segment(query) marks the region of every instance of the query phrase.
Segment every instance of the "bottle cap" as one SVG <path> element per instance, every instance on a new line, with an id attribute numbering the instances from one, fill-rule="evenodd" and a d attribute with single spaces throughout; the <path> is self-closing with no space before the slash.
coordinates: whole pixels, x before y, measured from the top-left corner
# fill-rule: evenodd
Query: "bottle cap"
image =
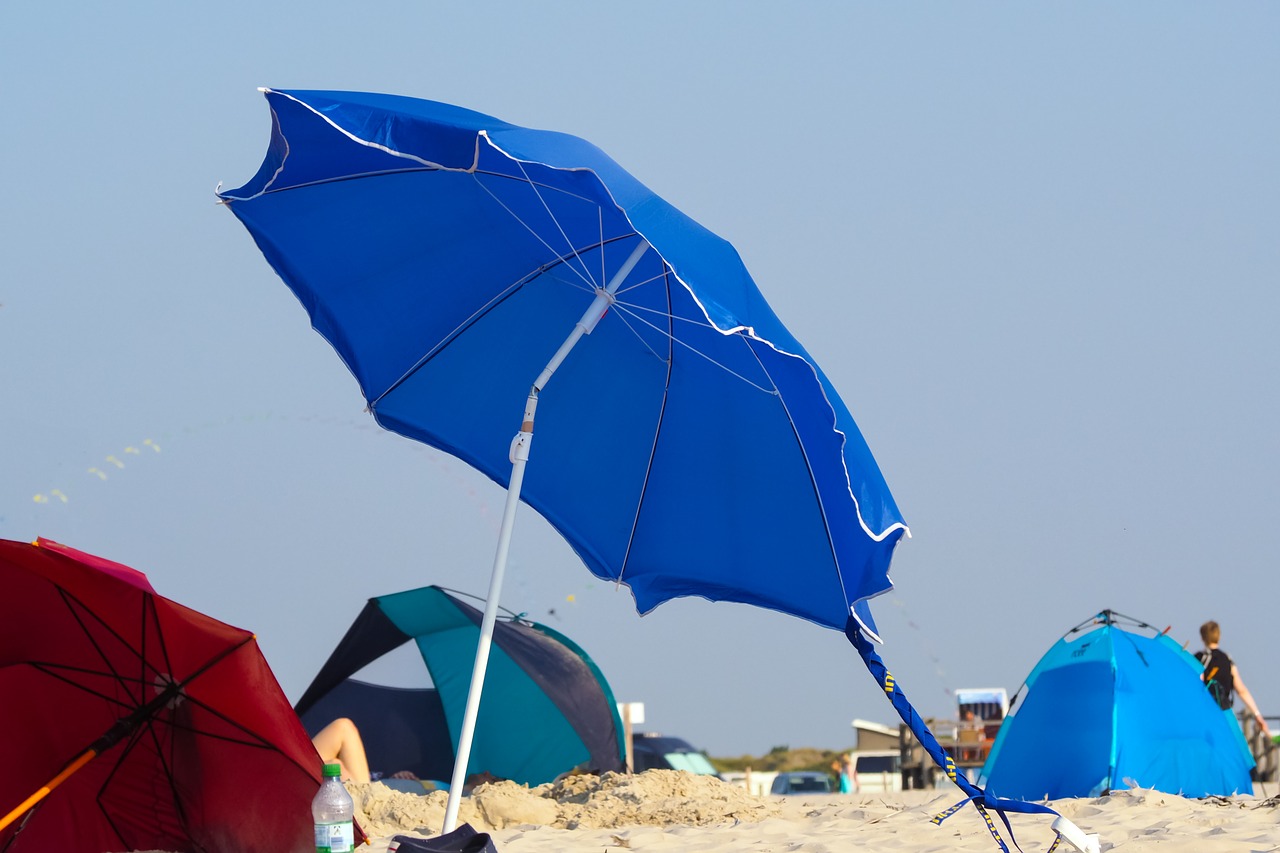
<path id="1" fill-rule="evenodd" d="M 323 770 L 323 775 L 325 778 L 341 776 L 341 765 L 337 763 L 325 763 Z"/>

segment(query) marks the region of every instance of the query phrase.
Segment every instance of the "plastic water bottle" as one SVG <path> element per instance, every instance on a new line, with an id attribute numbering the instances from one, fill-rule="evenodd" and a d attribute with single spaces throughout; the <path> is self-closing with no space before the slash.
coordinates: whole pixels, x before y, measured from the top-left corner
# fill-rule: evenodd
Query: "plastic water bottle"
<path id="1" fill-rule="evenodd" d="M 354 846 L 354 802 L 340 779 L 341 765 L 334 763 L 324 765 L 322 786 L 312 800 L 316 853 L 352 853 Z"/>

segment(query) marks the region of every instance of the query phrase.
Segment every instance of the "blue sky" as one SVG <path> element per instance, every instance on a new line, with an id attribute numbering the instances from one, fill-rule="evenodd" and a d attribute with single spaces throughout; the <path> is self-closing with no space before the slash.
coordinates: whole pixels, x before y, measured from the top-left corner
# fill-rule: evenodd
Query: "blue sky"
<path id="1" fill-rule="evenodd" d="M 519 124 L 568 131 L 592 140 L 658 193 L 736 245 L 765 296 L 842 392 L 914 532 L 894 558 L 895 592 L 875 603 L 892 672 L 924 714 L 952 715 L 956 687 L 1017 686 L 1058 635 L 1104 607 L 1141 618 L 1198 648 L 1197 625 L 1214 617 L 1264 712 L 1280 714 L 1280 679 L 1271 660 L 1280 524 L 1276 317 L 1280 314 L 1280 10 L 1269 4 L 555 3 L 212 4 L 126 3 L 78 8 L 18 1 L 0 7 L 6 207 L 0 243 L 0 538 L 48 537 L 146 570 L 161 593 L 256 633 L 287 695 L 296 700 L 368 597 L 430 583 L 484 592 L 503 493 L 450 458 L 374 427 L 353 380 L 231 215 L 214 203 L 215 185 L 238 186 L 258 168 L 270 122 L 257 86 L 385 91 L 457 103 Z M 777 745 L 850 746 L 853 717 L 889 722 L 893 713 L 841 634 L 748 607 L 679 600 L 638 618 L 627 593 L 592 578 L 553 531 L 526 508 L 518 519 L 503 604 L 565 632 L 595 657 L 621 700 L 645 702 L 648 728 L 684 736 L 716 754 L 762 753 Z"/>

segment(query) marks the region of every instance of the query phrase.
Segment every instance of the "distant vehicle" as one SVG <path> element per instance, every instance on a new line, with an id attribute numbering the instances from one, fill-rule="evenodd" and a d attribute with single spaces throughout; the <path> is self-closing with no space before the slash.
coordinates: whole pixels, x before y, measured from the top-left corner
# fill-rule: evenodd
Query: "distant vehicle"
<path id="1" fill-rule="evenodd" d="M 902 791 L 901 757 L 898 750 L 853 751 L 859 793 L 884 793 Z"/>
<path id="2" fill-rule="evenodd" d="M 777 795 L 814 794 L 832 794 L 831 778 L 828 774 L 814 771 L 779 772 L 772 783 L 770 793 Z"/>
<path id="3" fill-rule="evenodd" d="M 681 738 L 665 736 L 657 733 L 638 733 L 633 736 L 632 758 L 634 771 L 638 773 L 651 769 L 663 769 L 684 770 L 694 774 L 718 776 L 720 775 L 704 752 L 697 749 Z"/>

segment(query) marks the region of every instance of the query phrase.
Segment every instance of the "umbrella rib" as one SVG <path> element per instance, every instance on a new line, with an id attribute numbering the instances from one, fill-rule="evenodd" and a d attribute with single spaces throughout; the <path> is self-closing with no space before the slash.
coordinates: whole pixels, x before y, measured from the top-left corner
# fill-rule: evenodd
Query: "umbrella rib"
<path id="1" fill-rule="evenodd" d="M 123 677 L 113 671 L 105 671 L 44 662 L 29 662 L 33 668 L 51 677 L 86 693 L 123 707 L 129 707 L 129 703 L 124 702 L 117 698 L 79 683 L 64 675 L 60 671 L 101 676 L 110 678 L 122 686 L 130 685 L 130 680 Z"/>
<path id="2" fill-rule="evenodd" d="M 623 310 L 619 310 L 616 315 L 618 320 L 629 330 L 645 349 L 651 353 L 660 361 L 668 362 L 669 357 L 665 357 L 656 351 L 652 345 L 646 340 L 632 324 L 627 316 L 627 312 Z"/>
<path id="3" fill-rule="evenodd" d="M 192 838 L 188 826 L 188 819 L 177 788 L 171 758 L 156 730 L 159 720 L 151 718 L 131 732 L 129 738 L 123 745 L 116 761 L 100 787 L 95 799 L 105 820 L 123 843 L 129 842 L 124 833 L 117 825 L 105 799 L 111 782 L 130 754 L 144 738 L 149 739 L 163 770 L 178 823 L 190 842 L 197 845 L 194 853 L 206 853 L 207 849 Z M 159 825 L 159 811 L 152 808 L 153 821 Z M 151 800 L 157 807 L 161 801 L 157 798 Z"/>
<path id="4" fill-rule="evenodd" d="M 366 180 L 387 177 L 394 177 L 406 174 L 465 171 L 469 175 L 481 175 L 529 183 L 556 191 L 560 195 L 585 201 L 592 201 L 588 197 L 568 192 L 562 188 L 553 186 L 542 181 L 535 181 L 487 169 L 463 170 L 452 169 L 441 166 L 427 166 L 423 166 L 345 174 L 303 182 L 281 187 L 269 187 L 250 197 L 239 197 L 224 193 L 219 193 L 219 203 L 224 205 L 236 202 L 252 201 L 259 197 L 357 180 Z"/>
<path id="5" fill-rule="evenodd" d="M 247 747 L 275 749 L 270 741 L 201 700 L 184 693 L 184 701 L 188 702 L 243 733 L 246 737 L 238 738 L 228 734 L 219 734 L 190 725 L 183 724 L 173 720 L 166 721 L 170 727 L 215 740 Z"/>
<path id="6" fill-rule="evenodd" d="M 156 668 L 156 676 L 157 688 L 162 677 L 167 674 L 172 678 L 173 666 L 168 654 L 167 645 L 164 640 L 164 635 L 159 628 L 155 600 L 153 596 L 144 596 L 141 630 L 142 642 L 142 654 L 140 660 L 140 679 L 146 675 L 143 671 L 150 665 L 147 653 L 147 645 L 152 633 L 147 630 L 149 624 L 155 626 L 154 634 L 156 643 L 159 647 L 159 653 L 163 661 L 164 673 Z"/>
<path id="7" fill-rule="evenodd" d="M 80 610 L 92 617 L 94 621 L 119 642 L 123 648 L 138 657 L 144 670 L 148 666 L 144 655 L 139 655 L 138 651 L 90 608 L 65 589 L 59 588 L 58 592 L 84 635 L 98 655 L 104 667 L 110 672 L 110 676 L 123 686 L 127 686 L 128 680 L 112 664 L 83 619 Z"/>
<path id="8" fill-rule="evenodd" d="M 665 421 L 665 413 L 669 397 L 670 383 L 674 360 L 674 344 L 676 340 L 673 328 L 668 328 L 665 333 L 668 344 L 668 353 L 666 358 L 659 357 L 666 365 L 666 371 L 661 402 L 657 416 L 645 471 L 632 520 L 631 529 L 618 571 L 617 583 L 621 585 L 629 563 L 629 557 L 639 529 L 641 515 L 646 501 L 649 484 L 656 458 L 658 446 Z M 670 287 L 665 263 L 663 278 L 665 285 L 664 291 L 668 308 L 666 315 L 669 327 L 673 327 L 675 319 L 671 304 Z"/>
<path id="9" fill-rule="evenodd" d="M 451 332 L 445 336 L 397 379 L 391 383 L 380 393 L 369 401 L 368 410 L 373 411 L 384 398 L 408 380 L 428 363 L 485 316 L 517 292 L 527 284 L 560 265 L 568 266 L 567 256 L 560 256 L 530 271 L 498 293 L 464 320 Z M 600 243 L 581 247 L 580 251 L 590 251 L 635 236 L 635 233 L 604 239 Z"/>
<path id="10" fill-rule="evenodd" d="M 99 793 L 99 805 L 107 819 L 118 834 L 119 832 L 101 800 L 110 779 L 121 766 L 125 758 L 143 735 L 141 728 L 154 733 L 154 726 L 160 721 L 152 715 L 129 732 L 129 738 L 121 752 L 112 772 L 104 783 Z M 197 669 L 193 671 L 181 682 L 170 685 L 169 689 L 180 691 L 188 684 L 249 643 L 254 638 L 250 634 L 239 642 L 228 646 L 213 656 Z M 184 692 L 177 692 L 183 701 L 190 701 L 211 712 L 207 705 L 194 699 Z M 153 705 L 164 698 L 164 692 L 147 704 Z M 181 811 L 175 796 L 175 810 Z M 171 784 L 173 780 L 172 772 L 168 772 L 168 777 Z M 163 753 L 159 746 L 157 741 L 157 753 Z M 180 816 L 183 821 L 185 829 L 185 816 Z M 222 715 L 212 712 L 224 719 Z M 172 721 L 167 721 L 172 725 Z"/>
<path id="11" fill-rule="evenodd" d="M 662 271 L 646 279 L 635 282 L 625 287 L 620 287 L 615 296 L 619 296 L 627 293 L 639 287 L 644 286 L 659 281 L 665 281 L 669 273 L 668 268 L 664 263 Z M 654 309 L 648 309 L 659 313 L 666 313 L 670 314 L 670 310 L 667 312 L 658 312 Z"/>
<path id="12" fill-rule="evenodd" d="M 690 318 L 676 315 L 669 307 L 666 312 L 637 304 L 618 301 L 619 315 L 625 315 L 629 312 L 638 320 L 664 336 L 675 340 L 722 369 L 766 393 L 777 393 L 776 388 L 772 390 L 761 386 L 733 371 L 716 361 L 693 345 L 675 338 L 673 330 L 675 321 L 680 321 L 699 328 L 722 332 L 710 322 L 699 322 Z M 662 272 L 619 289 L 618 296 L 640 287 L 659 281 L 666 281 L 669 274 L 668 269 L 664 264 Z M 644 346 L 660 360 L 666 360 L 639 333 L 627 320 L 625 316 L 618 317 Z M 665 331 L 653 323 L 639 316 L 643 311 L 660 316 L 668 321 L 669 330 Z M 668 286 L 668 307 L 670 305 Z"/>
<path id="13" fill-rule="evenodd" d="M 673 315 L 670 310 L 666 311 L 631 303 L 622 303 L 637 312 L 645 312 L 663 317 L 667 317 L 698 328 L 715 331 L 725 336 L 732 335 L 745 328 L 740 326 L 728 332 L 721 329 L 710 322 L 703 322 L 680 315 Z M 634 288 L 626 288 L 619 292 L 624 293 Z"/>
<path id="14" fill-rule="evenodd" d="M 710 329 L 722 334 L 721 330 L 709 323 L 699 323 L 684 316 L 675 316 L 669 311 L 664 313 L 655 309 L 620 301 L 614 304 L 620 313 L 628 313 L 660 334 L 667 335 L 676 343 L 685 347 L 727 373 L 736 377 L 745 383 L 767 394 L 777 396 L 783 403 L 783 409 L 795 435 L 794 421 L 792 419 L 776 383 L 770 388 L 753 381 L 716 360 L 693 345 L 681 339 L 672 332 L 665 331 L 639 314 L 643 311 L 691 324 L 696 327 Z M 743 329 L 738 329 L 733 335 L 740 337 L 765 375 L 769 376 L 768 371 L 748 343 L 751 340 L 759 340 Z M 866 533 L 877 541 L 901 525 L 894 525 L 879 536 L 870 530 L 862 518 L 857 498 L 850 493 L 858 510 L 859 524 Z M 834 555 L 836 550 L 831 539 L 829 524 L 825 509 L 822 508 L 823 523 Z M 805 458 L 806 469 L 813 481 L 813 467 L 806 453 Z M 803 447 L 796 433 L 798 444 Z M 766 345 L 771 345 L 766 341 L 760 341 Z M 843 579 L 841 574 L 841 582 L 843 588 Z"/>
<path id="15" fill-rule="evenodd" d="M 763 386 L 751 380 L 718 361 L 691 344 L 681 339 L 673 331 L 664 330 L 649 320 L 641 316 L 639 312 L 643 310 L 652 310 L 628 303 L 619 302 L 614 305 L 622 312 L 628 313 L 640 322 L 679 345 L 684 347 L 729 374 L 767 394 L 778 395 L 776 385 L 772 388 Z M 684 319 L 660 312 L 653 311 L 661 316 L 669 316 L 672 320 L 679 319 Z"/>
<path id="16" fill-rule="evenodd" d="M 125 755 L 139 742 L 145 738 L 149 740 L 163 771 L 164 777 L 168 785 L 176 818 L 181 829 L 188 837 L 192 836 L 184 800 L 177 786 L 175 768 L 177 763 L 173 755 L 174 741 L 172 737 L 162 738 L 158 728 L 164 724 L 169 730 L 186 732 L 195 735 L 250 748 L 273 748 L 260 737 L 231 720 L 205 703 L 183 693 L 184 700 L 246 733 L 254 740 L 243 740 L 202 730 L 193 726 L 182 724 L 171 717 L 167 719 L 152 718 L 136 731 L 125 748 Z"/>
<path id="17" fill-rule="evenodd" d="M 597 239 L 599 245 L 604 245 L 604 224 L 603 207 L 597 205 L 596 211 L 597 215 L 597 231 L 598 235 Z M 598 280 L 601 282 L 606 282 L 610 279 L 606 271 L 605 254 L 602 250 L 599 254 L 600 262 L 600 276 Z"/>
<path id="18" fill-rule="evenodd" d="M 121 842 L 127 844 L 128 840 L 117 824 L 105 800 L 108 788 L 131 751 L 133 743 L 139 738 L 140 734 L 136 729 L 130 735 L 129 740 L 125 743 L 111 769 L 105 777 L 95 797 L 95 801 L 106 822 Z"/>
<path id="19" fill-rule="evenodd" d="M 98 655 L 102 663 L 117 681 L 123 681 L 122 676 L 111 663 L 84 621 L 81 613 L 73 604 L 82 609 L 121 643 L 127 650 L 132 650 L 131 644 L 125 642 L 123 638 L 80 601 L 64 589 L 59 588 L 58 592 L 80 629 Z"/>
<path id="20" fill-rule="evenodd" d="M 513 210 L 475 175 L 473 176 L 478 186 L 482 189 L 500 206 L 506 211 L 539 242 L 577 275 L 593 290 L 599 285 L 593 281 L 587 268 L 579 253 L 579 249 L 574 246 L 537 186 L 527 175 L 522 162 L 516 161 L 524 177 L 524 181 L 530 188 L 556 227 L 557 231 L 564 240 L 570 254 L 578 263 L 581 269 L 567 263 L 567 256 L 557 251 L 543 238 L 541 234 Z"/>
<path id="21" fill-rule="evenodd" d="M 806 446 L 801 439 L 793 418 L 788 408 L 786 398 L 779 392 L 777 397 L 804 463 L 827 540 L 836 577 L 840 585 L 841 593 L 845 601 L 849 600 L 839 556 L 831 531 L 831 522 L 814 474 L 814 468 Z M 770 375 L 768 370 L 753 347 L 748 344 L 747 347 L 765 375 Z M 854 496 L 854 501 L 861 525 L 861 513 Z"/>
<path id="22" fill-rule="evenodd" d="M 774 382 L 772 389 L 764 387 L 717 361 L 691 344 L 682 340 L 671 330 L 664 330 L 638 313 L 639 310 L 648 310 L 668 318 L 669 325 L 674 326 L 674 321 L 678 319 L 670 310 L 664 314 L 654 309 L 644 309 L 628 303 L 615 303 L 622 313 L 628 313 L 638 321 L 666 336 L 672 345 L 680 345 L 751 386 L 777 397 L 791 429 L 796 445 L 800 451 L 819 512 L 842 594 L 847 602 L 847 594 L 836 548 L 831 534 L 830 521 L 813 473 L 813 466 L 806 448 L 801 440 L 784 398 Z M 656 452 L 657 436 L 660 432 L 667 399 L 666 390 L 669 386 L 670 373 L 673 359 L 668 359 L 668 383 L 664 388 L 663 402 L 659 417 L 659 427 L 652 446 L 645 478 L 641 488 L 641 495 L 628 544 L 622 563 L 623 567 L 617 579 L 621 581 L 638 526 L 640 511 Z M 766 376 L 771 375 L 748 341 L 744 338 L 743 343 Z"/>
<path id="23" fill-rule="evenodd" d="M 293 190 L 304 189 L 356 180 L 369 179 L 407 174 L 446 171 L 441 166 L 422 166 L 354 173 L 302 182 L 281 187 L 268 186 L 251 196 L 235 196 L 219 193 L 219 204 L 226 204 L 252 201 L 260 197 L 289 192 Z"/>

